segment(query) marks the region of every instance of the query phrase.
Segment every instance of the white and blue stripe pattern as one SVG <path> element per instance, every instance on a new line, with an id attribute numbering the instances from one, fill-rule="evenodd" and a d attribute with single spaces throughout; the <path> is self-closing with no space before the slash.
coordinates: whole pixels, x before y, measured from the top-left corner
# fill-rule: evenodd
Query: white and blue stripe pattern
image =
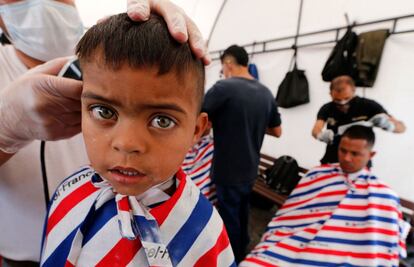
<path id="1" fill-rule="evenodd" d="M 394 192 L 381 182 L 367 170 L 363 170 L 355 174 L 344 174 L 337 164 L 321 166 L 312 170 L 306 175 L 301 180 L 286 202 L 271 221 L 259 244 L 252 251 L 240 265 L 241 267 L 254 266 L 350 266 L 393 266 L 398 267 L 399 258 L 405 256 L 405 239 L 410 226 L 403 220 L 398 198 Z"/>
<path id="2" fill-rule="evenodd" d="M 139 239 L 132 240 L 122 237 L 118 222 L 120 207 L 116 204 L 115 195 L 110 186 L 100 187 L 93 183 L 91 176 L 95 172 L 90 168 L 84 168 L 61 184 L 56 192 L 49 210 L 47 223 L 45 228 L 41 261 L 41 266 L 148 266 L 146 255 Z M 160 239 L 166 244 L 173 266 L 207 266 L 235 266 L 233 253 L 222 221 L 216 210 L 184 173 L 180 170 L 176 175 L 178 185 L 174 194 L 167 200 L 149 210 L 159 225 Z M 144 199 L 139 203 L 145 203 Z"/>
<path id="3" fill-rule="evenodd" d="M 215 204 L 217 200 L 215 186 L 210 178 L 210 173 L 211 165 L 213 157 L 214 150 L 213 137 L 210 135 L 206 135 L 201 138 L 198 143 L 189 150 L 182 165 L 183 170 L 192 180 L 200 190 L 206 197 L 211 203 Z"/>

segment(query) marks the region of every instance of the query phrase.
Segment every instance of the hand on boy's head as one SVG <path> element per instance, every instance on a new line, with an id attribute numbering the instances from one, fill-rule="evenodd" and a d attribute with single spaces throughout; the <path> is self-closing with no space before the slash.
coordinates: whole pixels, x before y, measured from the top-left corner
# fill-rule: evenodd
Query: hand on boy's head
<path id="1" fill-rule="evenodd" d="M 211 60 L 208 54 L 207 48 L 200 32 L 196 25 L 185 13 L 181 8 L 168 0 L 128 0 L 127 9 L 128 16 L 133 20 L 139 21 L 148 19 L 151 12 L 157 13 L 163 17 L 167 24 L 170 34 L 179 42 L 183 43 L 188 41 L 193 52 L 197 58 L 201 58 L 204 64 L 206 65 L 210 64 Z"/>

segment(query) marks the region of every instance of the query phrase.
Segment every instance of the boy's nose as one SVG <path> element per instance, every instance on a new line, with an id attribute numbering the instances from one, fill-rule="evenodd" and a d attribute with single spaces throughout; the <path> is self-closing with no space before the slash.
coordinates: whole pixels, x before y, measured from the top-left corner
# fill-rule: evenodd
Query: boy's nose
<path id="1" fill-rule="evenodd" d="M 119 152 L 128 154 L 133 153 L 141 153 L 145 152 L 146 148 L 145 135 L 144 131 L 140 131 L 136 126 L 126 126 L 122 127 L 118 127 L 117 131 L 114 134 L 115 137 L 113 139 L 112 146 L 114 150 Z"/>

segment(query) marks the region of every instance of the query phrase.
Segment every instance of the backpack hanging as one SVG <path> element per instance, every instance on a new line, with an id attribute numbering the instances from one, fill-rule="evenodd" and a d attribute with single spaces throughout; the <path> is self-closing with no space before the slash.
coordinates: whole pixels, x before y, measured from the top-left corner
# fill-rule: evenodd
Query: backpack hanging
<path id="1" fill-rule="evenodd" d="M 259 75 L 258 70 L 256 64 L 252 63 L 249 63 L 248 66 L 248 70 L 249 74 L 253 76 L 256 80 L 259 80 Z"/>
<path id="2" fill-rule="evenodd" d="M 255 63 L 249 63 L 248 66 L 248 70 L 249 74 L 253 76 L 256 80 L 259 80 L 259 74 L 258 69 Z M 253 44 L 251 60 L 250 61 L 252 62 L 254 55 L 255 48 L 256 42 L 253 43 Z"/>
<path id="3" fill-rule="evenodd" d="M 291 193 L 298 183 L 301 178 L 299 174 L 299 167 L 297 162 L 294 158 L 290 156 L 285 155 L 280 157 L 275 160 L 273 165 L 266 170 L 265 171 L 266 178 L 265 179 L 267 184 L 273 189 L 279 193 L 287 195 Z"/>
<path id="4" fill-rule="evenodd" d="M 355 81 L 358 77 L 356 58 L 356 49 L 358 42 L 358 37 L 356 33 L 352 31 L 352 27 L 349 26 L 345 34 L 337 43 L 330 54 L 326 63 L 322 71 L 322 77 L 324 81 L 332 81 L 336 77 L 343 75 L 347 75 L 352 77 Z"/>
<path id="5" fill-rule="evenodd" d="M 294 62 L 293 69 L 287 73 L 284 79 L 279 86 L 276 98 L 277 105 L 283 108 L 288 108 L 297 106 L 303 104 L 309 103 L 310 100 L 309 95 L 309 87 L 307 79 L 305 75 L 304 70 L 297 69 L 296 54 L 296 49 L 291 62 Z"/>
<path id="6" fill-rule="evenodd" d="M 362 33 L 358 35 L 358 44 L 356 48 L 356 60 L 358 72 L 358 76 L 356 80 L 355 79 L 356 86 L 367 87 L 373 87 L 377 74 L 382 54 L 386 39 L 389 35 L 388 29 L 381 29 L 383 30 L 378 30 Z"/>
<path id="7" fill-rule="evenodd" d="M 289 68 L 290 70 L 293 62 L 293 69 L 289 71 L 286 75 L 284 79 L 279 86 L 277 94 L 275 99 L 279 107 L 287 108 L 294 107 L 299 105 L 309 103 L 309 87 L 308 82 L 303 70 L 299 70 L 297 67 L 297 41 L 299 33 L 302 13 L 303 4 L 303 0 L 300 1 L 300 2 L 298 19 L 296 33 L 293 46 L 294 52 Z"/>

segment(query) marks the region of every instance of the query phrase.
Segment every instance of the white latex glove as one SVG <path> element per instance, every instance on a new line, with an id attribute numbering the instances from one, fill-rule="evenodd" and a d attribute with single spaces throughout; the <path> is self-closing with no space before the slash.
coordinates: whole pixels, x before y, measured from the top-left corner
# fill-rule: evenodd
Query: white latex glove
<path id="1" fill-rule="evenodd" d="M 31 141 L 35 139 L 44 140 L 56 140 L 70 137 L 80 132 L 81 113 L 80 97 L 82 89 L 82 82 L 70 79 L 53 76 L 57 74 L 65 63 L 68 61 L 68 58 L 59 58 L 39 66 L 29 71 L 0 92 L 0 149 L 7 153 L 14 153 Z"/>
<path id="2" fill-rule="evenodd" d="M 184 10 L 168 0 L 127 0 L 127 11 L 128 15 L 132 20 L 139 21 L 144 21 L 148 19 L 150 15 L 150 12 L 156 13 L 163 17 L 167 24 L 170 33 L 178 42 L 183 43 L 188 41 L 191 48 L 196 57 L 201 58 L 205 65 L 208 65 L 211 61 L 208 55 L 208 52 L 205 43 L 199 30 L 195 24 L 185 13 Z"/>
<path id="3" fill-rule="evenodd" d="M 334 138 L 334 132 L 332 130 L 328 129 L 324 130 L 323 130 L 317 135 L 317 139 L 328 144 L 331 144 L 333 142 Z"/>
<path id="4" fill-rule="evenodd" d="M 384 113 L 380 113 L 372 117 L 370 120 L 374 126 L 381 128 L 387 131 L 393 132 L 395 129 L 395 124 L 393 123 L 388 115 Z"/>

